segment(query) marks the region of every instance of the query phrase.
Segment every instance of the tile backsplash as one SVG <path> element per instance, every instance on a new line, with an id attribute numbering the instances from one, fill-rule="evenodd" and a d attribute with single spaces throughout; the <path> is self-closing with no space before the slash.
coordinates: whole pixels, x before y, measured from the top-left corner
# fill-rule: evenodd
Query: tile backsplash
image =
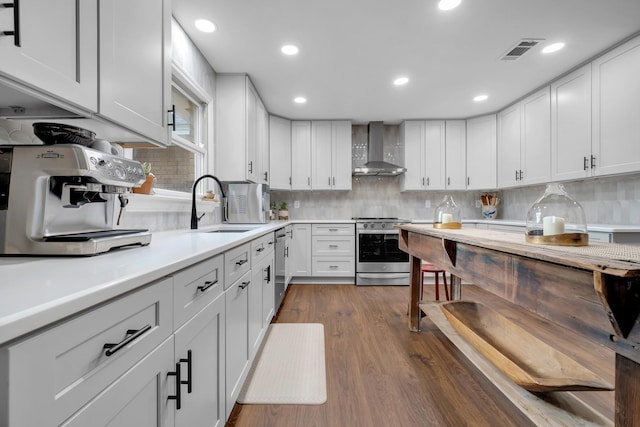
<path id="1" fill-rule="evenodd" d="M 304 192 L 272 191 L 270 200 L 278 202 L 287 201 L 291 219 L 345 219 L 355 217 L 396 217 L 412 219 L 433 219 L 435 209 L 446 193 L 445 191 L 401 192 L 398 177 L 353 177 L 352 190 L 347 192 Z M 622 176 L 591 179 L 564 184 L 566 191 L 584 207 L 588 224 L 640 225 L 640 174 Z M 525 220 L 528 209 L 544 192 L 545 184 L 528 187 L 502 190 L 496 191 L 501 200 L 497 219 Z M 461 207 L 463 219 L 482 219 L 481 209 L 476 207 L 476 200 L 480 199 L 481 191 L 451 191 L 455 202 Z M 296 209 L 295 201 L 300 204 Z"/>

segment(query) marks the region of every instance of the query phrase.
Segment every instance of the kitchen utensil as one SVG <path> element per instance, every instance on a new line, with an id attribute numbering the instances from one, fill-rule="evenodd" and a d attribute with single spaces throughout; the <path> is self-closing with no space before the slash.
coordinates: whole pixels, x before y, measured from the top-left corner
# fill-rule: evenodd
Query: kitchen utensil
<path id="1" fill-rule="evenodd" d="M 60 144 L 77 144 L 87 146 L 91 145 L 95 139 L 95 133 L 89 130 L 65 124 L 41 122 L 32 123 L 35 135 L 47 145 Z"/>

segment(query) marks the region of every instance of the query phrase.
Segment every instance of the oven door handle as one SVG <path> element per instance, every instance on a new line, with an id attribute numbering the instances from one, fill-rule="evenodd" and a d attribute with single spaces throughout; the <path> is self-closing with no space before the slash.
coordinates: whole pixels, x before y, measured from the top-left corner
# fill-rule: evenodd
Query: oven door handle
<path id="1" fill-rule="evenodd" d="M 399 230 L 395 229 L 397 230 L 357 230 L 358 235 L 359 234 L 399 234 Z"/>
<path id="2" fill-rule="evenodd" d="M 358 273 L 359 277 L 363 278 L 380 279 L 389 279 L 402 278 L 407 277 L 408 273 Z"/>

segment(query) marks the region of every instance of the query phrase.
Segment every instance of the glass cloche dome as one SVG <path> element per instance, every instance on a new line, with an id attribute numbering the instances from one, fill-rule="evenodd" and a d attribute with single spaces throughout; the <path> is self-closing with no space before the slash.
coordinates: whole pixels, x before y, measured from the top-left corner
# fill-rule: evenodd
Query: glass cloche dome
<path id="1" fill-rule="evenodd" d="M 578 202 L 568 195 L 562 184 L 548 183 L 544 193 L 529 209 L 526 220 L 526 242 L 547 245 L 570 246 L 588 246 L 588 237 L 586 220 L 583 208 Z"/>
<path id="2" fill-rule="evenodd" d="M 451 195 L 447 194 L 439 205 L 435 209 L 433 226 L 434 228 L 449 229 L 461 229 L 461 210 L 455 203 Z"/>

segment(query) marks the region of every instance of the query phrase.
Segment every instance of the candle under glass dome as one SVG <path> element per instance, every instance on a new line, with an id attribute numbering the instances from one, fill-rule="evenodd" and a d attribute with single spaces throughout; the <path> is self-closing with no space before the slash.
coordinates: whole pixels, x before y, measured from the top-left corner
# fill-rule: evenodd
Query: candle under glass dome
<path id="1" fill-rule="evenodd" d="M 447 194 L 439 205 L 435 208 L 433 227 L 443 229 L 458 229 L 462 228 L 461 219 L 461 210 L 455 203 L 451 195 Z"/>
<path id="2" fill-rule="evenodd" d="M 526 241 L 534 244 L 565 246 L 588 246 L 588 235 L 585 215 L 583 207 L 567 193 L 562 184 L 550 183 L 541 197 L 535 201 L 528 211 L 526 221 Z"/>

